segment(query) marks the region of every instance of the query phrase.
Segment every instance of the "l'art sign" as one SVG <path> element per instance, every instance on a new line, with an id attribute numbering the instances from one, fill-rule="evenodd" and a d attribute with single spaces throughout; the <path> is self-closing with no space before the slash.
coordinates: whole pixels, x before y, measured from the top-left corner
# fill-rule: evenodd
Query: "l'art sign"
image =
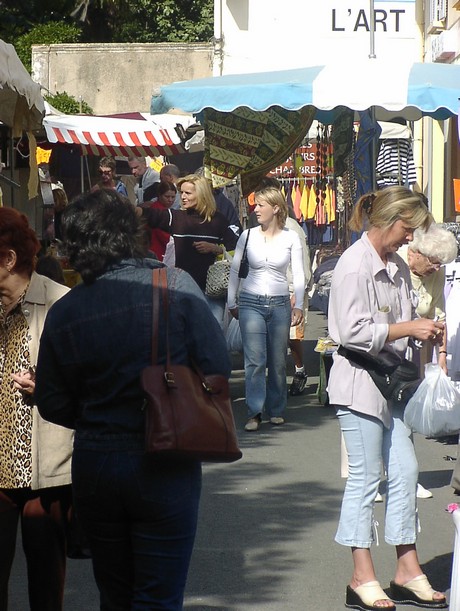
<path id="1" fill-rule="evenodd" d="M 245 72 L 269 71 L 332 63 L 339 57 L 349 59 L 351 72 L 353 68 L 353 59 L 367 57 L 370 51 L 370 37 L 374 29 L 375 54 L 380 58 L 394 60 L 396 65 L 403 57 L 415 61 L 420 56 L 418 27 L 415 16 L 416 0 L 288 0 L 225 0 L 215 0 L 216 4 L 222 5 L 223 67 L 221 74 L 234 74 Z M 373 1 L 373 18 L 371 13 Z"/>
<path id="2" fill-rule="evenodd" d="M 348 8 L 342 7 L 331 9 L 331 32 L 356 32 L 361 31 L 370 32 L 372 24 L 372 18 L 370 8 Z M 407 23 L 410 18 L 412 26 L 413 11 L 411 10 L 408 16 L 406 8 L 386 7 L 385 8 L 374 8 L 374 31 L 398 33 L 403 32 Z"/>

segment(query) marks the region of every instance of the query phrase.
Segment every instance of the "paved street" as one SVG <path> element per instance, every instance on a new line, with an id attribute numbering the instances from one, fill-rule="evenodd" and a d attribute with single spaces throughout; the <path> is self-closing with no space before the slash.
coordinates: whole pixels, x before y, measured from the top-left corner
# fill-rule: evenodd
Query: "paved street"
<path id="1" fill-rule="evenodd" d="M 309 321 L 309 337 L 305 349 L 311 382 L 304 396 L 289 399 L 286 426 L 276 428 L 264 423 L 258 433 L 246 433 L 242 430 L 245 420 L 244 389 L 241 357 L 235 357 L 232 384 L 235 413 L 244 457 L 241 461 L 228 465 L 205 465 L 199 528 L 189 578 L 184 609 L 188 611 L 338 611 L 344 609 L 345 588 L 351 573 L 351 553 L 333 542 L 344 482 L 340 477 L 340 439 L 339 428 L 332 409 L 319 405 L 315 394 L 318 381 L 319 357 L 313 350 L 317 337 L 325 334 L 323 316 L 311 311 Z M 433 491 L 434 498 L 418 502 L 422 530 L 418 546 L 423 569 L 437 588 L 449 590 L 454 531 L 452 516 L 445 511 L 447 504 L 456 500 L 449 485 L 453 462 L 444 460 L 444 456 L 456 457 L 456 446 L 416 436 L 416 445 L 420 466 L 420 482 Z M 66 585 L 65 611 L 96 611 L 99 605 L 89 560 L 70 560 Z M 383 542 L 384 504 L 377 504 L 375 513 L 379 526 L 380 547 L 374 547 L 373 553 L 378 575 L 384 588 L 388 587 L 394 565 L 394 550 Z M 26 582 L 22 552 L 18 552 L 11 583 L 11 611 L 27 610 Z M 399 606 L 410 611 L 416 607 Z"/>

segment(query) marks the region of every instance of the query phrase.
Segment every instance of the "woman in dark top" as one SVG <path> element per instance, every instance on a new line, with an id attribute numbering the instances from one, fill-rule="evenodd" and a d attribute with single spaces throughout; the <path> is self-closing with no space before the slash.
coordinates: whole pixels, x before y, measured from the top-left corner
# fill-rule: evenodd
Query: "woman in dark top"
<path id="1" fill-rule="evenodd" d="M 143 214 L 149 226 L 153 228 L 158 228 L 170 233 L 174 240 L 176 266 L 188 272 L 204 293 L 208 268 L 214 263 L 216 256 L 223 253 L 223 246 L 229 251 L 234 250 L 240 233 L 237 228 L 230 225 L 226 217 L 216 210 L 216 205 L 210 185 L 206 178 L 193 174 L 184 177 L 178 181 L 177 185 L 181 194 L 182 210 L 157 210 L 150 208 L 143 208 Z M 222 325 L 225 301 L 218 299 L 208 299 L 208 303 L 218 322 Z"/>
<path id="2" fill-rule="evenodd" d="M 46 320 L 37 367 L 36 401 L 43 418 L 76 430 L 72 469 L 72 482 L 77 513 L 90 545 L 95 577 L 100 592 L 101 608 L 107 611 L 127 611 L 133 609 L 164 609 L 180 611 L 196 528 L 201 484 L 201 467 L 198 461 L 146 460 L 144 453 L 144 396 L 140 382 L 140 372 L 151 363 L 152 305 L 152 269 L 163 265 L 152 259 L 143 258 L 147 250 L 139 216 L 113 189 L 80 195 L 68 208 L 63 217 L 64 238 L 70 263 L 81 274 L 83 281 L 68 293 L 59 308 L 52 307 Z M 192 358 L 205 374 L 217 373 L 230 377 L 230 367 L 225 340 L 200 291 L 187 273 L 177 269 L 168 269 L 169 315 L 174 324 L 169 328 L 169 346 L 173 363 L 188 364 Z M 166 320 L 160 307 L 158 361 L 164 362 L 166 355 Z"/>

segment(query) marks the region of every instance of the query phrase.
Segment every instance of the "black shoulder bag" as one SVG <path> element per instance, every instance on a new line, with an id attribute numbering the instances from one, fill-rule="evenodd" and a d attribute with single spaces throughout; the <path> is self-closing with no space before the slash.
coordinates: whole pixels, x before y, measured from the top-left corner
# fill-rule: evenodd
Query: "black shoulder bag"
<path id="1" fill-rule="evenodd" d="M 390 400 L 398 406 L 405 406 L 409 400 L 413 395 L 422 381 L 419 375 L 418 367 L 409 360 L 404 359 L 400 362 L 393 365 L 389 365 L 377 358 L 365 352 L 357 351 L 339 346 L 337 352 L 352 363 L 366 370 L 369 374 L 377 388 L 386 400 Z"/>

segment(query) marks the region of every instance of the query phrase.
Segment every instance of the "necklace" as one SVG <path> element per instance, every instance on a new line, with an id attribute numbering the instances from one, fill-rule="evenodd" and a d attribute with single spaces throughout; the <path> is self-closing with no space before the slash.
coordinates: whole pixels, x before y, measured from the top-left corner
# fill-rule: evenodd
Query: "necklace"
<path id="1" fill-rule="evenodd" d="M 29 285 L 29 281 L 23 286 L 19 287 L 19 289 L 15 292 L 11 298 L 5 301 L 5 296 L 1 296 L 0 299 L 1 306 L 4 314 L 5 315 L 9 314 L 17 305 L 23 298 L 27 290 Z"/>

